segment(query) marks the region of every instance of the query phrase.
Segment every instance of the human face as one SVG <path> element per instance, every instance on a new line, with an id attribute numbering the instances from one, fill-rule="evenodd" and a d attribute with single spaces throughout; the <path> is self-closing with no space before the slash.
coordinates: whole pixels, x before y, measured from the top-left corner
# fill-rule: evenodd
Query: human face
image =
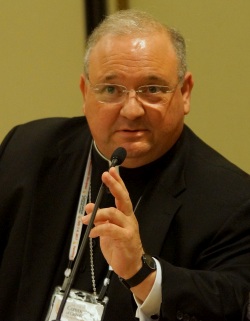
<path id="1" fill-rule="evenodd" d="M 82 75 L 81 82 L 81 88 L 85 102 L 83 108 L 92 134 L 98 148 L 103 155 L 109 158 L 117 147 L 124 147 L 128 154 L 122 166 L 134 168 L 152 162 L 161 156 L 171 148 L 180 135 L 183 128 L 184 117 L 189 111 L 190 95 L 193 83 L 191 74 L 186 74 L 183 85 L 178 85 L 178 64 L 175 51 L 167 34 L 159 32 L 153 34 L 140 36 L 128 35 L 123 36 L 107 35 L 98 42 L 92 50 L 89 61 L 89 79 L 92 85 L 103 83 L 121 84 L 129 89 L 136 89 L 143 85 L 166 85 L 173 88 L 177 86 L 174 92 L 167 94 L 168 103 L 158 106 L 151 106 L 139 100 L 134 93 L 130 92 L 125 102 L 117 105 L 98 102 L 88 81 Z"/>

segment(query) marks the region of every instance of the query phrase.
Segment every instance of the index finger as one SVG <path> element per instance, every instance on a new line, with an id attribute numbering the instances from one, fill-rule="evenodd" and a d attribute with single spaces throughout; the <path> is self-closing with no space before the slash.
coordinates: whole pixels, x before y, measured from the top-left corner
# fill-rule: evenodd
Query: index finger
<path id="1" fill-rule="evenodd" d="M 132 203 L 130 199 L 129 194 L 124 183 L 116 169 L 112 167 L 113 168 L 110 168 L 109 172 L 104 172 L 102 175 L 102 180 L 104 184 L 108 187 L 111 193 L 115 198 L 116 207 L 122 212 L 127 215 L 131 215 L 131 212 L 133 212 L 133 208 Z"/>

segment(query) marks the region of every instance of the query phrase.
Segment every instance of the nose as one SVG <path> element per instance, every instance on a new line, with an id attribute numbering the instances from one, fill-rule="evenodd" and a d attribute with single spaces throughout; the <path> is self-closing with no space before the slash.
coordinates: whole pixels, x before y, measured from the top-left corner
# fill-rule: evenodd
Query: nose
<path id="1" fill-rule="evenodd" d="M 120 115 L 127 118 L 128 119 L 133 120 L 137 118 L 142 117 L 145 113 L 145 111 L 143 105 L 138 98 L 137 94 L 135 90 L 129 90 L 128 92 L 127 90 L 127 95 L 125 100 L 120 111 Z"/>

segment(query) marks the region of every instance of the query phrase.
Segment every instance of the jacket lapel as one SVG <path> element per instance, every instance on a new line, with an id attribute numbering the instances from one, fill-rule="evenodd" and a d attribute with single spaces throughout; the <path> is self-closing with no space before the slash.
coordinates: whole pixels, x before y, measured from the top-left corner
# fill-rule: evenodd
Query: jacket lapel
<path id="1" fill-rule="evenodd" d="M 168 164 L 150 184 L 143 196 L 139 205 L 136 213 L 140 228 L 141 237 L 144 250 L 152 255 L 160 255 L 162 248 L 163 248 L 165 239 L 174 216 L 182 204 L 182 197 L 186 188 L 184 175 L 185 167 L 184 159 L 188 148 L 183 134 L 179 141 L 169 153 Z"/>

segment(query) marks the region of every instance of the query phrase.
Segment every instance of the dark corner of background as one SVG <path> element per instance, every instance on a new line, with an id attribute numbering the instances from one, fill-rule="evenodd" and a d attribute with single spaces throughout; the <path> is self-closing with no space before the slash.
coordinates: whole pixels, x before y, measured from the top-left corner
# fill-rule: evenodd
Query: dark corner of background
<path id="1" fill-rule="evenodd" d="M 108 2 L 107 0 L 83 0 L 83 4 L 85 8 L 84 25 L 85 23 L 86 31 L 86 37 L 88 37 L 92 31 L 103 19 L 107 14 Z M 128 9 L 129 7 L 129 0 L 117 0 L 116 3 L 116 9 L 119 10 Z"/>

